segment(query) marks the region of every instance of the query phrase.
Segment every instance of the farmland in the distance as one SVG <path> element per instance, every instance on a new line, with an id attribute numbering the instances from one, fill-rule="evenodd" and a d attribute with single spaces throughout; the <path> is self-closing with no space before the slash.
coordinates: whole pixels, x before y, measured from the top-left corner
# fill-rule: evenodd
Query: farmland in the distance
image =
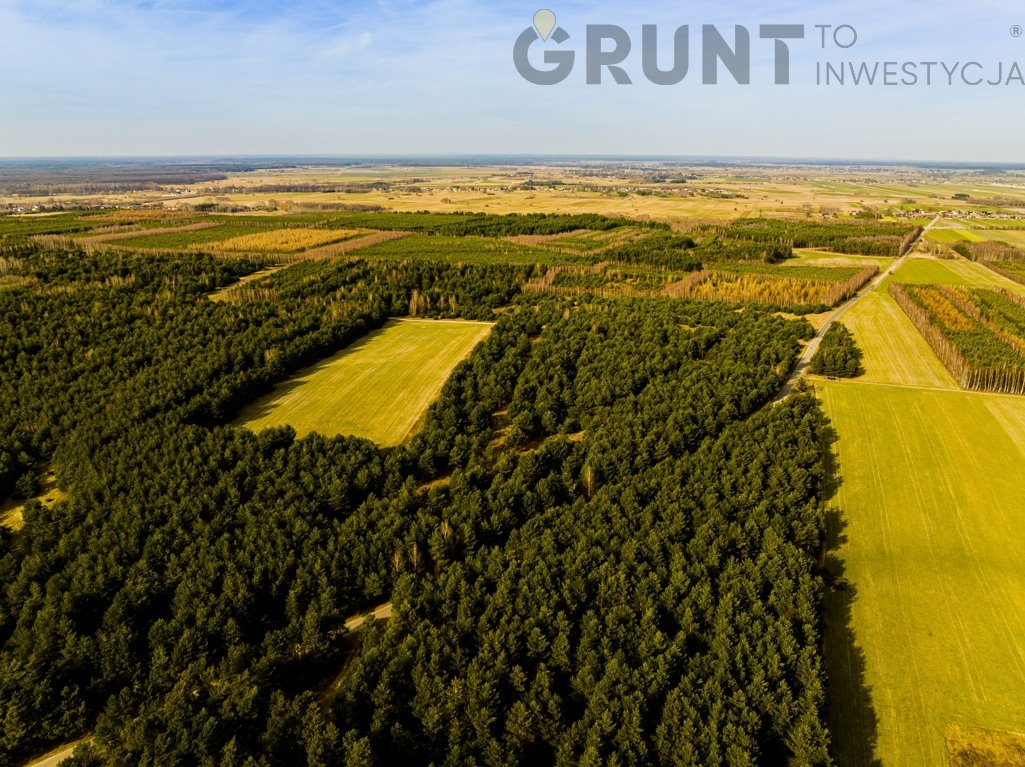
<path id="1" fill-rule="evenodd" d="M 1003 288 L 1014 292 L 1025 293 L 1025 287 L 984 267 L 980 264 L 971 262 L 961 258 L 946 260 L 923 258 L 912 258 L 888 280 L 905 284 L 917 283 L 929 283 L 970 285 Z"/>
<path id="2" fill-rule="evenodd" d="M 244 235 L 221 241 L 217 245 L 217 250 L 227 252 L 292 252 L 351 239 L 364 233 L 360 231 L 336 229 L 330 230 L 308 229 L 281 229 Z"/>
<path id="3" fill-rule="evenodd" d="M 327 436 L 344 435 L 364 437 L 384 446 L 398 445 L 407 438 L 454 368 L 489 332 L 491 324 L 476 322 L 405 319 L 391 322 L 343 351 L 277 386 L 273 393 L 247 407 L 237 423 L 255 431 L 269 427 L 291 425 L 300 436 L 314 432 Z"/>

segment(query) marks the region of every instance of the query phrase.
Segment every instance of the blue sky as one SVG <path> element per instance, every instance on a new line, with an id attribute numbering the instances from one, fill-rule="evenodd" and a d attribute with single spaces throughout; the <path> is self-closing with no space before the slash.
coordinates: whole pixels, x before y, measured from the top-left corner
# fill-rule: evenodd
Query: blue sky
<path id="1" fill-rule="evenodd" d="M 1012 25 L 1025 25 L 1025 6 L 1019 0 L 814 2 L 546 2 L 572 37 L 563 47 L 577 50 L 578 65 L 565 83 L 544 88 L 521 80 L 512 63 L 512 44 L 540 6 L 517 2 L 377 0 L 369 3 L 320 0 L 257 2 L 173 0 L 0 0 L 0 156 L 223 154 L 439 154 L 462 153 L 724 155 L 1025 162 L 1020 136 L 1025 115 L 1025 87 L 1019 84 L 999 87 L 826 88 L 814 85 L 816 60 L 980 61 L 991 79 L 999 62 L 1025 64 L 1025 38 L 1010 35 Z M 754 32 L 752 85 L 700 85 L 700 24 L 745 25 Z M 621 24 L 631 35 L 635 48 L 625 65 L 635 85 L 585 86 L 582 55 L 586 24 Z M 653 86 L 640 75 L 640 24 L 658 24 L 666 43 L 678 25 L 691 24 L 691 73 L 679 86 Z M 772 86 L 772 42 L 757 40 L 757 26 L 766 23 L 805 23 L 810 38 L 793 44 L 792 85 Z M 820 50 L 813 24 L 845 24 L 858 28 L 860 43 L 849 51 Z"/>

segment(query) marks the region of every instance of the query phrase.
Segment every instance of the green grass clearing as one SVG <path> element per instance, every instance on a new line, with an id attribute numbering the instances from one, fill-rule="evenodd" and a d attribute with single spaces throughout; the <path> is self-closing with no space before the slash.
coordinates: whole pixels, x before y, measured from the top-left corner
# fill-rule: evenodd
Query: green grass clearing
<path id="1" fill-rule="evenodd" d="M 960 391 L 959 386 L 900 307 L 887 293 L 877 290 L 864 297 L 844 315 L 843 322 L 851 330 L 864 354 L 862 363 L 866 373 L 858 380 L 863 382 L 945 389 Z"/>
<path id="2" fill-rule="evenodd" d="M 828 592 L 826 649 L 830 676 L 830 719 L 840 765 L 926 766 L 948 764 L 945 733 L 950 725 L 1012 732 L 1025 730 L 1025 528 L 1021 523 L 1021 489 L 1025 481 L 1025 398 L 1008 396 L 824 381 L 815 384 L 840 441 L 835 445 L 842 481 L 832 502 L 847 527 L 832 532 L 842 543 L 833 555 L 842 563 L 848 588 Z"/>
<path id="3" fill-rule="evenodd" d="M 388 322 L 385 327 L 368 335 L 347 349 L 278 386 L 271 394 L 245 408 L 236 423 L 256 431 L 275 426 L 291 425 L 301 437 L 315 431 L 327 436 L 349 435 L 367 438 L 383 446 L 396 446 L 407 439 L 454 369 L 491 330 L 491 323 L 402 319 Z"/>
<path id="4" fill-rule="evenodd" d="M 931 242 L 946 244 L 955 244 L 959 242 L 974 242 L 983 241 L 983 237 L 975 235 L 966 229 L 952 228 L 946 229 L 935 228 L 926 233 L 925 239 Z"/>
<path id="5" fill-rule="evenodd" d="M 947 244 L 954 244 L 965 241 L 969 242 L 998 241 L 1025 248 L 1025 231 L 1013 228 L 996 228 L 989 226 L 974 226 L 970 228 L 953 227 L 949 228 L 935 228 L 926 234 L 926 239 L 933 242 Z"/>
<path id="6" fill-rule="evenodd" d="M 1025 232 L 1018 230 L 985 229 L 972 232 L 982 239 L 998 241 L 1004 242 L 1019 247 L 1025 248 Z"/>
<path id="7" fill-rule="evenodd" d="M 977 263 L 959 257 L 950 259 L 911 258 L 893 275 L 887 279 L 906 284 L 957 284 L 1001 288 L 1018 293 L 1025 293 L 1025 286 L 1008 279 Z"/>
<path id="8" fill-rule="evenodd" d="M 882 272 L 896 260 L 890 257 L 865 256 L 837 253 L 812 249 L 797 249 L 793 251 L 794 257 L 783 262 L 781 266 L 799 265 L 831 267 L 856 267 L 863 268 L 874 263 Z"/>
<path id="9" fill-rule="evenodd" d="M 456 237 L 414 234 L 399 240 L 394 240 L 367 247 L 361 251 L 360 256 L 367 259 L 425 259 L 450 263 L 498 263 L 531 265 L 539 263 L 592 263 L 601 259 L 600 255 L 580 256 L 560 254 L 502 239 L 478 237 Z"/>

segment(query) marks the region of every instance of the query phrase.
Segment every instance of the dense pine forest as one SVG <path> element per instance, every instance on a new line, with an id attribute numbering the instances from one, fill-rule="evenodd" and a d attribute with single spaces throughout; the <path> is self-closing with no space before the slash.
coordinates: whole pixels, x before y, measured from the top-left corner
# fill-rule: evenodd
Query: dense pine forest
<path id="1" fill-rule="evenodd" d="M 262 765 L 829 764 L 821 653 L 822 415 L 808 394 L 769 407 L 812 327 L 759 309 L 657 297 L 606 299 L 520 292 L 546 266 L 362 258 L 298 263 L 276 272 L 235 302 L 211 302 L 209 295 L 266 264 L 257 258 L 150 252 L 54 250 L 20 239 L 4 255 L 0 314 L 0 497 L 33 495 L 41 471 L 51 466 L 66 499 L 52 505 L 28 501 L 21 531 L 0 530 L 0 763 L 12 766 L 63 741 L 92 738 L 69 765 Z M 390 318 L 411 315 L 495 321 L 490 336 L 454 372 L 409 444 L 387 451 L 356 437 L 297 437 L 287 426 L 256 434 L 229 424 L 241 407 L 306 366 L 351 345 Z M 512 224 L 478 216 L 423 218 L 418 228 L 449 236 L 504 236 L 619 227 L 617 219 L 536 218 Z M 651 266 L 665 267 L 694 246 L 654 226 Z M 347 631 L 346 620 L 386 601 L 394 604 L 391 619 Z"/>

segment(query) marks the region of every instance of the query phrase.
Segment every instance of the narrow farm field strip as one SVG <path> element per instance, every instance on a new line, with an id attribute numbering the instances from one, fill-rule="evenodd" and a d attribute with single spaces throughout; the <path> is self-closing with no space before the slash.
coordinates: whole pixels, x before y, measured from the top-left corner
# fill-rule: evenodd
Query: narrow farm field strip
<path id="1" fill-rule="evenodd" d="M 865 296 L 844 316 L 843 321 L 852 332 L 864 354 L 863 365 L 867 373 L 857 381 L 910 386 L 919 386 L 960 391 L 960 387 L 936 356 L 919 332 L 892 298 L 884 292 L 877 290 Z"/>
<path id="2" fill-rule="evenodd" d="M 376 245 L 411 236 L 409 232 L 391 231 L 381 231 L 367 236 L 344 240 L 344 241 L 308 250 L 303 255 L 308 259 L 330 258 L 346 254 Z"/>
<path id="3" fill-rule="evenodd" d="M 847 590 L 831 590 L 827 598 L 827 656 L 830 673 L 831 723 L 840 765 L 926 766 L 947 764 L 945 732 L 950 724 L 1008 732 L 1025 731 L 1025 526 L 1021 525 L 1021 488 L 1025 482 L 1025 398 L 999 395 L 967 395 L 958 391 L 930 391 L 829 381 L 815 383 L 839 439 L 834 447 L 842 480 L 831 503 L 837 508 L 843 525 L 835 555 L 843 565 Z"/>
<path id="4" fill-rule="evenodd" d="M 137 232 L 133 238 L 120 239 L 116 244 L 122 247 L 134 249 L 182 250 L 187 252 L 196 245 L 209 243 L 211 248 L 216 248 L 215 243 L 251 232 L 251 227 L 239 224 L 222 222 L 202 229 L 177 229 L 161 233 L 148 230 Z"/>
<path id="5" fill-rule="evenodd" d="M 455 368 L 491 330 L 491 323 L 403 319 L 391 321 L 343 351 L 280 385 L 269 395 L 244 409 L 236 424 L 258 431 L 271 426 L 291 425 L 301 437 L 314 431 L 327 436 L 349 435 L 367 438 L 383 446 L 396 446 L 407 438 Z"/>
<path id="6" fill-rule="evenodd" d="M 238 253 L 245 252 L 260 252 L 291 253 L 355 238 L 365 232 L 359 230 L 290 228 L 273 230 L 242 235 L 219 242 L 216 247 L 218 251 Z M 203 245 L 194 245 L 192 249 L 202 249 Z"/>
<path id="7" fill-rule="evenodd" d="M 926 234 L 926 239 L 932 242 L 944 244 L 955 244 L 959 242 L 978 242 L 987 239 L 967 229 L 959 228 L 945 228 L 943 229 L 935 228 Z"/>
<path id="8" fill-rule="evenodd" d="M 222 227 L 221 222 L 201 222 L 188 225 L 176 227 L 154 228 L 80 237 L 76 238 L 82 243 L 87 245 L 128 240 L 145 237 L 191 232 Z"/>
<path id="9" fill-rule="evenodd" d="M 974 230 L 972 234 L 980 240 L 988 240 L 999 241 L 1025 248 L 1025 232 L 1019 230 L 997 229 Z"/>
<path id="10" fill-rule="evenodd" d="M 488 263 L 495 262 L 531 265 L 541 262 L 549 264 L 591 262 L 600 260 L 599 255 L 585 256 L 555 254 L 532 247 L 499 239 L 480 237 L 454 237 L 434 235 L 412 234 L 400 241 L 382 241 L 362 250 L 360 256 L 369 259 L 398 259 L 421 258 L 452 263 Z"/>
<path id="11" fill-rule="evenodd" d="M 889 279 L 906 284 L 966 284 L 981 287 L 991 287 L 1002 288 L 1016 293 L 1025 294 L 1025 285 L 1017 283 L 977 263 L 960 258 L 952 259 L 944 259 L 912 258 L 901 269 Z"/>
<path id="12" fill-rule="evenodd" d="M 785 260 L 780 266 L 782 267 L 803 265 L 808 266 L 837 267 L 863 267 L 870 264 L 876 264 L 881 271 L 894 262 L 894 258 L 845 254 L 812 249 L 795 249 L 794 258 Z"/>

